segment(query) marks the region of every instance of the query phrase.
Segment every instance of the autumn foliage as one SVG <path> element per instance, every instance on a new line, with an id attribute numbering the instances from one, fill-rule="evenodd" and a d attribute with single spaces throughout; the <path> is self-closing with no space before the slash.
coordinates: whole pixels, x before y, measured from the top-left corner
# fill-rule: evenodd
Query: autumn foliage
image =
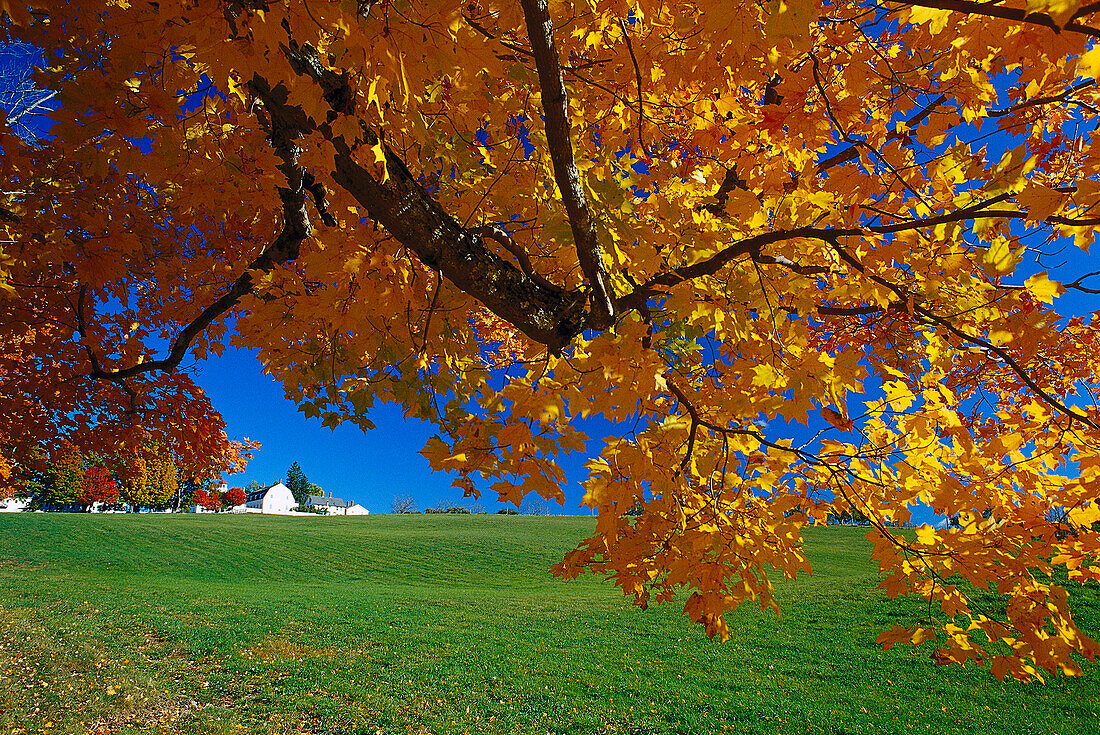
<path id="1" fill-rule="evenodd" d="M 102 466 L 91 466 L 85 469 L 83 485 L 78 500 L 82 505 L 91 506 L 99 504 L 106 505 L 111 505 L 118 502 L 120 495 L 116 481 L 111 475 L 108 469 Z"/>
<path id="2" fill-rule="evenodd" d="M 244 489 L 239 487 L 232 487 L 226 491 L 224 501 L 224 505 L 230 507 L 238 506 L 245 504 L 246 496 Z"/>
<path id="3" fill-rule="evenodd" d="M 165 445 L 155 444 L 117 455 L 115 463 L 118 474 L 122 481 L 122 497 L 131 505 L 137 507 L 163 507 L 169 505 L 176 496 L 180 485 L 179 471 Z"/>
<path id="4" fill-rule="evenodd" d="M 40 85 L 60 92 L 53 137 L 37 148 L 3 137 L 0 284 L 0 437 L 16 463 L 50 437 L 137 445 L 162 434 L 174 453 L 212 466 L 234 457 L 217 414 L 181 366 L 232 343 L 252 347 L 309 416 L 368 425 L 371 406 L 390 401 L 439 428 L 423 453 L 469 494 L 487 490 L 517 504 L 528 492 L 562 500 L 563 454 L 591 451 L 584 503 L 600 513 L 596 529 L 555 570 L 568 578 L 588 569 L 610 577 L 642 606 L 685 590 L 686 612 L 712 636 L 727 636 L 724 614 L 745 602 L 771 607 L 773 579 L 810 571 L 801 543 L 804 526 L 846 513 L 866 516 L 887 593 L 926 598 L 927 614 L 881 635 L 882 644 L 932 644 L 936 662 L 978 662 L 1019 680 L 1077 671 L 1098 647 L 1074 622 L 1068 588 L 1100 582 L 1100 417 L 1094 400 L 1100 348 L 1095 320 L 1071 296 L 1097 293 L 1087 255 L 1100 222 L 1100 148 L 1090 129 L 1100 100 L 1100 13 L 1078 0 L 700 3 L 603 0 L 494 2 L 163 0 L 159 2 L 3 0 L 9 33 L 47 50 Z M 918 504 L 956 524 L 901 532 Z"/>
<path id="5" fill-rule="evenodd" d="M 245 491 L 239 487 L 227 488 L 223 490 L 220 486 L 210 488 L 200 488 L 195 491 L 192 498 L 195 504 L 207 510 L 220 512 L 245 503 L 246 497 Z"/>

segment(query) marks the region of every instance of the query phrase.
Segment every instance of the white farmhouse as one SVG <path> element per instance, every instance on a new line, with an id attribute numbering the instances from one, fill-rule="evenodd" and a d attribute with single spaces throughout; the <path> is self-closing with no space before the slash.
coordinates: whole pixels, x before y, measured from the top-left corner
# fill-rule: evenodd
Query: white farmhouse
<path id="1" fill-rule="evenodd" d="M 258 512 L 266 514 L 290 514 L 298 505 L 291 491 L 283 483 L 279 482 L 269 487 L 247 494 L 244 507 L 247 512 Z"/>
<path id="2" fill-rule="evenodd" d="M 368 515 L 370 511 L 358 504 L 338 498 L 332 497 L 331 492 L 327 496 L 323 495 L 308 495 L 306 503 L 307 507 L 319 509 L 327 515 Z"/>

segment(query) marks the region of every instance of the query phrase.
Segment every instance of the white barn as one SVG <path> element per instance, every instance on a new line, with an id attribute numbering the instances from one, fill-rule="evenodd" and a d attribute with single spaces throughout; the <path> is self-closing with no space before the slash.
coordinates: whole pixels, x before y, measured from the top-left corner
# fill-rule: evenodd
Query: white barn
<path id="1" fill-rule="evenodd" d="M 297 508 L 298 504 L 290 490 L 283 483 L 279 482 L 269 487 L 247 494 L 244 509 L 248 512 L 258 512 L 268 514 L 288 514 Z"/>

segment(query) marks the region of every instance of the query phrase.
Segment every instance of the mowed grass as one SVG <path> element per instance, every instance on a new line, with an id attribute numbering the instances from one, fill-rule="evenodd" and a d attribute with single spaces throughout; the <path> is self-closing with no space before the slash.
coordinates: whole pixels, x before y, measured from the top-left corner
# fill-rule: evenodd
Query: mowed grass
<path id="1" fill-rule="evenodd" d="M 592 528 L 592 518 L 389 516 L 341 519 L 240 516 L 151 516 L 22 514 L 0 517 L 0 733 L 471 733 L 1043 733 L 1100 733 L 1100 666 L 1089 664 L 1080 679 L 1054 678 L 1046 685 L 998 682 L 984 670 L 934 667 L 928 646 L 883 651 L 873 642 L 879 631 L 921 616 L 917 603 L 885 599 L 861 529 L 814 529 L 807 544 L 815 574 L 780 586 L 781 616 L 745 607 L 731 619 L 732 639 L 721 645 L 710 641 L 673 606 L 636 609 L 610 583 L 591 577 L 568 583 L 550 577 L 547 569 Z M 1100 635 L 1100 593 L 1090 588 L 1076 595 L 1079 620 L 1093 636 Z"/>

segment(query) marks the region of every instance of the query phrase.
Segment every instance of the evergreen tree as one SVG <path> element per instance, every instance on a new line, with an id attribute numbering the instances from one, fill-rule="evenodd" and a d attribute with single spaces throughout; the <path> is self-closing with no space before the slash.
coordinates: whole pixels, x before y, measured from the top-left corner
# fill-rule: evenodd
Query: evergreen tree
<path id="1" fill-rule="evenodd" d="M 296 461 L 287 470 L 286 480 L 285 484 L 292 493 L 295 499 L 300 506 L 304 506 L 309 492 L 309 482 L 305 474 Z"/>

